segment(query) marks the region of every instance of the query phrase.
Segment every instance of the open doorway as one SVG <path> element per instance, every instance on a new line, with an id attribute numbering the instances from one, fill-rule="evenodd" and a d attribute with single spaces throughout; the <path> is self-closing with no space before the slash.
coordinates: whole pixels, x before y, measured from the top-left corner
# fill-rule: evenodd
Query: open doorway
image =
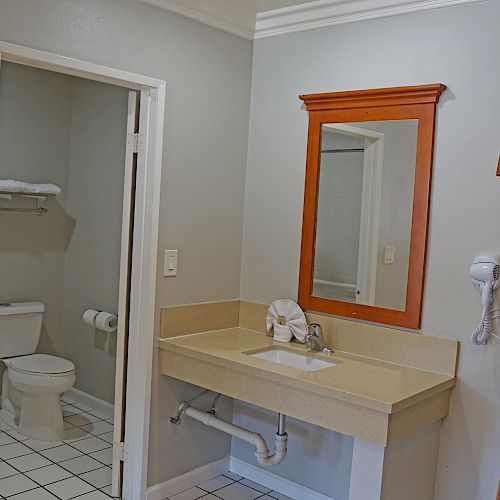
<path id="1" fill-rule="evenodd" d="M 56 196 L 27 196 L 25 192 L 4 192 L 0 204 L 0 223 L 5 224 L 3 265 L 11 268 L 10 279 L 3 280 L 1 301 L 44 303 L 41 341 L 34 351 L 18 353 L 25 358 L 42 353 L 73 364 L 76 369 L 75 388 L 66 391 L 62 398 L 65 432 L 64 439 L 45 441 L 17 433 L 18 443 L 38 465 L 45 478 L 19 470 L 22 479 L 49 491 L 70 480 L 78 481 L 83 493 L 96 490 L 101 494 L 127 499 L 142 498 L 145 492 L 155 285 L 157 236 L 164 96 L 164 82 L 93 65 L 1 42 L 0 83 L 4 101 L 0 130 L 9 147 L 3 148 L 0 157 L 0 178 L 37 186 L 53 183 L 61 192 Z M 109 332 L 99 323 L 85 324 L 82 315 L 90 309 L 107 311 L 117 316 L 117 323 Z M 17 416 L 9 430 L 17 432 L 22 413 L 22 396 Z M 54 481 L 48 475 L 50 471 L 66 477 Z M 20 119 L 2 121 L 9 114 Z"/>
<path id="2" fill-rule="evenodd" d="M 318 229 L 316 235 L 315 262 L 313 286 L 313 295 L 374 305 L 375 296 L 379 231 L 379 218 L 381 198 L 384 143 L 384 134 L 370 129 L 343 123 L 322 124 L 320 183 L 318 198 Z"/>

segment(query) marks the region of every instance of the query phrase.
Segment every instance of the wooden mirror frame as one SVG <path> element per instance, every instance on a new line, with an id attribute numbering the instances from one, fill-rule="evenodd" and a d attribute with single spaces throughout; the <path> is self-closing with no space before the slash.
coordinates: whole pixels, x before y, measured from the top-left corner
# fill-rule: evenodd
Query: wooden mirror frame
<path id="1" fill-rule="evenodd" d="M 428 85 L 302 95 L 298 96 L 305 103 L 309 116 L 309 122 L 302 236 L 298 300 L 303 309 L 322 312 L 381 323 L 416 329 L 420 328 L 424 278 L 434 136 L 435 111 L 440 95 L 446 88 L 442 83 Z M 405 311 L 341 301 L 312 295 L 314 265 L 321 136 L 321 126 L 325 123 L 400 120 L 419 119 L 417 139 L 413 205 L 406 302 Z"/>

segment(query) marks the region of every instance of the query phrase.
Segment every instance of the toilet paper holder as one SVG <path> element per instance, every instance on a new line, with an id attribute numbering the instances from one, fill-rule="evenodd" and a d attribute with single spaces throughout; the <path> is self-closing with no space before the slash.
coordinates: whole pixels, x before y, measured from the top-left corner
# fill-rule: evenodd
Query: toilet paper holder
<path id="1" fill-rule="evenodd" d="M 111 333 L 117 331 L 118 320 L 118 316 L 112 313 L 105 311 L 97 309 L 88 309 L 83 314 L 83 321 L 90 326 L 103 331 Z"/>

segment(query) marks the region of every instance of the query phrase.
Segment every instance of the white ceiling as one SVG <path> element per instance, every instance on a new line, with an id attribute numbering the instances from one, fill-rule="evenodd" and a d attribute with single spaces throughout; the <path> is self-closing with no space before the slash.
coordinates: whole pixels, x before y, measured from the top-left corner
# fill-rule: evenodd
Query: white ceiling
<path id="1" fill-rule="evenodd" d="M 293 32 L 314 29 L 339 24 L 355 22 L 462 4 L 480 2 L 489 0 L 140 0 L 196 20 L 203 23 L 251 40 Z"/>

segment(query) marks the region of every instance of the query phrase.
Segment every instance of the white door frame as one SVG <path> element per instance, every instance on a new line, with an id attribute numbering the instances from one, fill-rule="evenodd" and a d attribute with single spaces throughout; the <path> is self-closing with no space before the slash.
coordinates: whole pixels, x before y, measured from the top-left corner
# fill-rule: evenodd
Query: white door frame
<path id="1" fill-rule="evenodd" d="M 131 295 L 136 299 L 130 303 L 129 343 L 127 368 L 128 378 L 126 393 L 125 451 L 123 490 L 123 499 L 128 500 L 146 499 L 152 363 L 153 353 L 158 231 L 165 97 L 165 81 L 90 63 L 23 46 L 0 41 L 0 59 L 7 61 L 141 91 L 141 101 L 145 108 L 141 110 L 143 149 L 143 167 L 137 170 L 132 264 Z"/>
<path id="2" fill-rule="evenodd" d="M 363 163 L 363 178 L 361 212 L 359 244 L 358 249 L 358 261 L 356 291 L 356 301 L 365 304 L 374 305 L 375 297 L 380 217 L 384 143 L 384 133 L 342 123 L 330 123 L 322 125 L 326 130 L 344 135 L 365 139 L 365 147 Z"/>

